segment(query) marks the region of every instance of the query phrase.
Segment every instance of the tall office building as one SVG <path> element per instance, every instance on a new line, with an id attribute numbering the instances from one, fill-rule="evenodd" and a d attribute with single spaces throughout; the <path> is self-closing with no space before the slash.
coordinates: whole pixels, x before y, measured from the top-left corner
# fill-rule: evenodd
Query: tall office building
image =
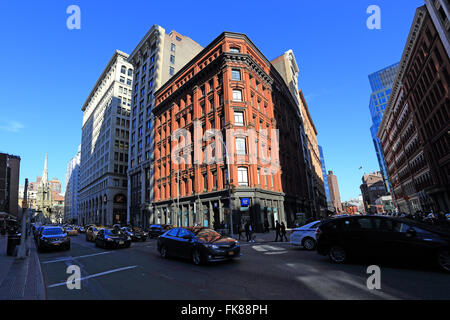
<path id="1" fill-rule="evenodd" d="M 393 83 L 394 83 L 396 74 L 398 70 L 399 63 L 395 64 L 369 75 L 369 80 L 372 91 L 369 107 L 372 120 L 372 125 L 370 129 L 372 138 L 376 153 L 381 173 L 387 190 L 390 191 L 390 184 L 384 157 L 380 141 L 377 137 L 377 133 L 391 92 Z"/>
<path id="2" fill-rule="evenodd" d="M 327 177 L 328 182 L 331 201 L 336 213 L 342 213 L 343 211 L 340 195 L 340 193 L 338 185 L 337 178 L 333 173 L 333 171 L 329 171 Z"/>
<path id="3" fill-rule="evenodd" d="M 153 136 L 154 120 L 152 112 L 154 105 L 154 92 L 159 88 L 197 54 L 204 48 L 191 39 L 174 31 L 167 34 L 164 28 L 154 24 L 131 54 L 128 60 L 133 65 L 135 72 L 134 81 L 129 149 L 128 192 L 127 218 L 130 223 L 144 226 L 148 225 L 154 193 L 152 188 L 153 178 L 153 166 L 152 162 L 154 146 Z"/>
<path id="4" fill-rule="evenodd" d="M 129 55 L 117 50 L 112 57 L 92 90 L 82 108 L 83 114 L 79 186 L 79 224 L 95 223 L 109 225 L 126 222 L 127 177 L 130 117 L 131 98 L 133 73 L 133 67 L 127 60 Z"/>
<path id="5" fill-rule="evenodd" d="M 289 226 L 295 225 L 298 214 L 306 213 L 306 207 L 309 203 L 306 176 L 305 155 L 302 148 L 301 132 L 303 124 L 299 108 L 286 82 L 270 62 L 244 33 L 223 32 L 156 92 L 155 121 L 155 154 L 154 197 L 155 214 L 151 216 L 151 222 L 170 223 L 182 226 L 192 226 L 196 224 L 211 226 L 222 223 L 230 224 L 231 216 L 236 230 L 237 224 L 250 220 L 256 231 L 262 231 L 265 221 L 273 228 L 276 220 L 285 222 Z M 186 135 L 186 139 L 175 140 L 172 135 L 181 132 Z M 185 161 L 172 161 L 175 157 L 182 157 Z M 181 153 L 176 150 L 181 147 L 185 147 Z"/>
<path id="6" fill-rule="evenodd" d="M 0 153 L 0 212 L 5 212 L 11 215 L 15 216 L 19 218 L 19 207 L 18 203 L 19 191 L 19 180 L 20 164 L 21 158 L 18 156 L 11 155 L 3 153 Z"/>
<path id="7" fill-rule="evenodd" d="M 323 187 L 323 183 L 317 175 L 320 171 L 320 163 L 317 145 L 317 131 L 308 110 L 307 104 L 302 92 L 299 88 L 298 81 L 300 70 L 293 51 L 289 50 L 280 56 L 272 60 L 271 63 L 273 65 L 285 82 L 294 99 L 299 110 L 300 116 L 302 120 L 302 126 L 300 127 L 301 151 L 304 156 L 304 160 L 303 167 L 305 168 L 306 176 L 307 195 L 303 205 L 305 213 L 309 216 L 319 217 L 321 214 L 325 197 Z"/>
<path id="8" fill-rule="evenodd" d="M 77 154 L 68 162 L 65 180 L 66 186 L 65 184 L 64 216 L 64 220 L 68 222 L 74 223 L 78 223 L 78 196 L 79 180 L 81 153 L 81 144 L 78 148 Z"/>
<path id="9" fill-rule="evenodd" d="M 330 212 L 334 212 L 335 210 L 333 205 L 332 205 L 328 182 L 327 173 L 324 155 L 323 150 L 323 149 L 320 145 L 318 146 L 320 157 L 321 167 L 323 180 L 324 182 L 324 187 L 327 205 L 327 211 Z"/>

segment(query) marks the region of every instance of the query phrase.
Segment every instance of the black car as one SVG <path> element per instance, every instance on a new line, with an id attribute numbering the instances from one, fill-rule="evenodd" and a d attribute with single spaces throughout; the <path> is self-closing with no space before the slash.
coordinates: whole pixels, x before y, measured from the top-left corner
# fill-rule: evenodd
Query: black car
<path id="1" fill-rule="evenodd" d="M 131 244 L 131 238 L 123 232 L 119 230 L 111 228 L 104 228 L 99 230 L 95 238 L 95 244 L 97 247 L 110 248 L 118 248 L 122 247 L 129 248 Z"/>
<path id="2" fill-rule="evenodd" d="M 331 261 L 337 263 L 343 263 L 353 258 L 363 258 L 367 259 L 382 258 L 392 260 L 408 261 L 438 265 L 444 271 L 450 272 L 450 230 L 431 226 L 405 219 L 379 216 L 356 216 L 331 219 L 321 223 L 316 232 L 318 254 L 328 255 Z"/>
<path id="3" fill-rule="evenodd" d="M 130 237 L 132 241 L 146 241 L 148 234 L 138 227 L 123 227 L 122 230 L 124 233 Z"/>
<path id="4" fill-rule="evenodd" d="M 70 250 L 70 237 L 65 232 L 63 228 L 55 226 L 48 226 L 42 227 L 37 240 L 37 245 L 38 251 L 42 251 L 45 249 L 62 248 L 66 250 Z"/>
<path id="5" fill-rule="evenodd" d="M 170 256 L 174 256 L 191 259 L 193 263 L 197 265 L 208 262 L 212 262 L 232 259 L 240 256 L 240 245 L 237 240 L 223 236 L 214 230 L 206 227 L 194 227 L 190 228 L 174 228 L 159 236 L 157 244 L 157 248 L 162 258 Z"/>
<path id="6" fill-rule="evenodd" d="M 154 238 L 158 237 L 166 232 L 172 228 L 172 226 L 171 225 L 163 224 L 165 225 L 158 224 L 154 224 L 156 225 L 150 225 L 149 229 L 148 234 L 150 238 Z"/>

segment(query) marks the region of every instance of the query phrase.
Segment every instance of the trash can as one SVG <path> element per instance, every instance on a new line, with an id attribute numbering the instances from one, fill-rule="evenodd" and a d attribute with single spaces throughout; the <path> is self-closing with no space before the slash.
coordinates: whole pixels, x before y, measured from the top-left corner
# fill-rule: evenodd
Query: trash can
<path id="1" fill-rule="evenodd" d="M 7 249 L 7 255 L 9 256 L 13 256 L 16 246 L 20 245 L 21 238 L 21 234 L 14 234 L 8 236 Z"/>

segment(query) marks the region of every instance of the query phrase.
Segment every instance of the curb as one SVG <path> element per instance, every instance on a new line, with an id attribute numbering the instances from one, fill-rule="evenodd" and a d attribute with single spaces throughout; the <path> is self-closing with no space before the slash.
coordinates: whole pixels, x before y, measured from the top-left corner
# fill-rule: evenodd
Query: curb
<path id="1" fill-rule="evenodd" d="M 42 273 L 41 265 L 35 242 L 33 241 L 32 240 L 32 244 L 30 247 L 30 257 L 33 257 L 33 259 L 36 264 L 36 265 L 38 276 L 36 280 L 37 290 L 37 300 L 47 300 L 46 290 L 45 283 L 43 276 L 43 271 Z"/>

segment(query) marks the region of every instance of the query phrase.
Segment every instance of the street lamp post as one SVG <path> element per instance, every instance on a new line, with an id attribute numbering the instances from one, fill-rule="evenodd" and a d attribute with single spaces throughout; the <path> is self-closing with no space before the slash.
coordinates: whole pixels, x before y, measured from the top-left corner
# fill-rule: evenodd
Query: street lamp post
<path id="1" fill-rule="evenodd" d="M 228 152 L 225 141 L 223 144 L 225 149 L 227 165 L 227 176 L 228 190 L 229 204 L 230 224 L 230 235 L 233 236 L 233 220 L 232 203 L 231 184 L 231 180 L 230 175 L 231 173 L 230 168 L 230 164 Z"/>

